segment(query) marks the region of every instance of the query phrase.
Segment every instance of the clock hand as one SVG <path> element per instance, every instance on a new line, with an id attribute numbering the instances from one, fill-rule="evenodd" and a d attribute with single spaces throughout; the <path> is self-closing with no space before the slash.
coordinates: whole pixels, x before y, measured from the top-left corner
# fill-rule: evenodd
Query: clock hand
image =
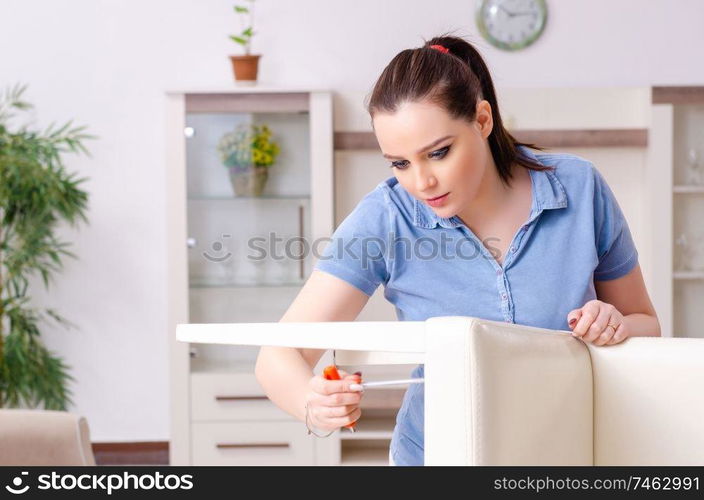
<path id="1" fill-rule="evenodd" d="M 515 15 L 515 14 L 506 9 L 502 4 L 499 4 L 498 8 L 504 10 L 509 17 L 514 17 Z"/>

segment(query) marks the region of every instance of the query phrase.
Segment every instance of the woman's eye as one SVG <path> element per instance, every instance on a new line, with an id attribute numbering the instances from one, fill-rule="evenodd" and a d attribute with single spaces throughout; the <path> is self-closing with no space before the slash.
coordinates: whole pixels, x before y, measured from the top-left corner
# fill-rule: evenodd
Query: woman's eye
<path id="1" fill-rule="evenodd" d="M 434 159 L 442 159 L 447 154 L 450 149 L 449 145 L 445 147 L 430 153 L 429 156 Z M 390 167 L 397 168 L 402 170 L 406 168 L 407 160 L 403 160 L 399 161 L 395 161 L 390 164 Z"/>
<path id="2" fill-rule="evenodd" d="M 450 145 L 445 147 L 431 153 L 431 157 L 436 158 L 442 158 L 446 155 L 450 148 Z"/>
<path id="3" fill-rule="evenodd" d="M 391 167 L 397 168 L 400 169 L 404 169 L 406 165 L 402 165 L 407 161 L 404 160 L 402 161 L 396 161 L 391 163 Z"/>

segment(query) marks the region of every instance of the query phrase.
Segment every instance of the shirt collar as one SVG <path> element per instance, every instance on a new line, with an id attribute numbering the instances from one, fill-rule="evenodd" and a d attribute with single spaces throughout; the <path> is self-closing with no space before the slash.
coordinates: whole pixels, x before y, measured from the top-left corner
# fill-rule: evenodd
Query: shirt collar
<path id="1" fill-rule="evenodd" d="M 567 208 L 567 199 L 565 189 L 552 170 L 537 171 L 529 169 L 532 185 L 532 196 L 531 217 L 536 213 L 546 209 Z M 437 225 L 447 228 L 454 228 L 463 224 L 457 215 L 447 218 L 438 217 L 432 209 L 425 203 L 413 197 L 414 202 L 414 218 L 413 222 L 416 226 L 424 228 L 433 228 Z M 525 156 L 536 162 L 544 165 L 528 147 L 519 146 L 521 153 Z"/>

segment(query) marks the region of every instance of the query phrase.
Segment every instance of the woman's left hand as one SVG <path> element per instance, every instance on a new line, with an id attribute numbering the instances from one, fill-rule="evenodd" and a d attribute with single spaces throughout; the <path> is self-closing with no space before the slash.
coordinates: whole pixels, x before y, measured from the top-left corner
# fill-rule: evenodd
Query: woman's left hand
<path id="1" fill-rule="evenodd" d="M 572 330 L 574 336 L 598 346 L 617 344 L 624 341 L 629 335 L 627 327 L 624 323 L 624 317 L 613 305 L 597 300 L 591 300 L 581 308 L 570 311 L 567 316 L 568 325 Z"/>

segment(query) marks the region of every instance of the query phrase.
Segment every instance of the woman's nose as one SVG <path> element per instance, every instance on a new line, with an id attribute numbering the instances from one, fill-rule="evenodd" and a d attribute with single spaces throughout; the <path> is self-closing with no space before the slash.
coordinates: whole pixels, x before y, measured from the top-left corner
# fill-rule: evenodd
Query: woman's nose
<path id="1" fill-rule="evenodd" d="M 419 168 L 416 175 L 416 188 L 419 192 L 423 192 L 428 190 L 432 188 L 437 182 L 433 175 L 428 172 L 424 172 Z"/>

